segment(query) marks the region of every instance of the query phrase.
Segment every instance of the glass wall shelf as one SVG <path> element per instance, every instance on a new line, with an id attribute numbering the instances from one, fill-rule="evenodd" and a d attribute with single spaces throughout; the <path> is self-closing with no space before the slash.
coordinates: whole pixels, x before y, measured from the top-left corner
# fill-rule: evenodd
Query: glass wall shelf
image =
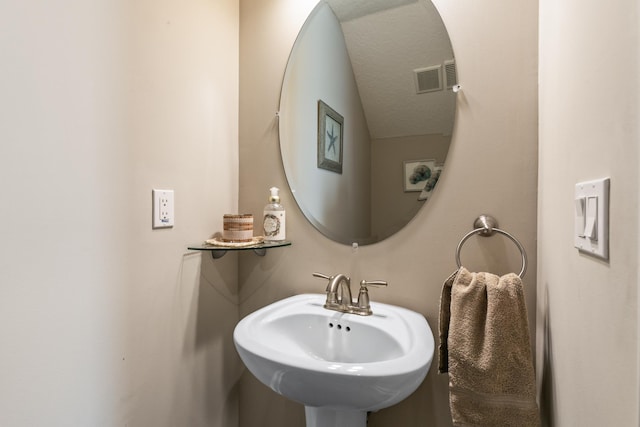
<path id="1" fill-rule="evenodd" d="M 290 241 L 280 241 L 276 242 L 262 242 L 244 246 L 234 247 L 221 246 L 211 245 L 203 242 L 202 244 L 188 246 L 188 250 L 209 251 L 214 259 L 218 259 L 224 256 L 229 251 L 246 251 L 251 250 L 259 256 L 264 256 L 267 249 L 288 246 L 292 244 Z"/>

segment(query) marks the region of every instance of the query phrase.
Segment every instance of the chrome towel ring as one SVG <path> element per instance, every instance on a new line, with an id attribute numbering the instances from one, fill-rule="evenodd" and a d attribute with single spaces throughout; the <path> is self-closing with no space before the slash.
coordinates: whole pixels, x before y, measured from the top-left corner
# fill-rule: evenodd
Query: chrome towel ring
<path id="1" fill-rule="evenodd" d="M 457 246 L 455 256 L 458 269 L 462 266 L 460 258 L 460 252 L 463 245 L 470 237 L 477 234 L 486 237 L 491 236 L 497 233 L 501 234 L 507 237 L 516 244 L 521 254 L 522 266 L 521 270 L 518 275 L 521 279 L 524 275 L 527 267 L 527 259 L 525 250 L 521 243 L 511 234 L 501 229 L 497 228 L 497 221 L 492 217 L 488 215 L 481 215 L 474 221 L 474 229 L 465 235 L 460 241 Z"/>

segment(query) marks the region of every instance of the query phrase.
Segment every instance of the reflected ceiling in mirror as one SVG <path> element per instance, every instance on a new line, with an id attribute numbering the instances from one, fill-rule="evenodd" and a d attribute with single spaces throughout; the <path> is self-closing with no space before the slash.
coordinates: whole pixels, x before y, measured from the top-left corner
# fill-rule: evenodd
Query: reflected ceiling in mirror
<path id="1" fill-rule="evenodd" d="M 450 40 L 439 14 L 431 2 L 426 0 L 321 0 L 303 26 L 292 50 L 284 77 L 280 103 L 280 146 L 286 176 L 295 199 L 307 219 L 323 234 L 339 243 L 364 245 L 381 241 L 403 228 L 429 199 L 447 158 L 455 116 L 455 94 L 451 87 L 457 83 L 454 58 Z M 333 163 L 331 168 L 325 167 L 328 158 Z"/>

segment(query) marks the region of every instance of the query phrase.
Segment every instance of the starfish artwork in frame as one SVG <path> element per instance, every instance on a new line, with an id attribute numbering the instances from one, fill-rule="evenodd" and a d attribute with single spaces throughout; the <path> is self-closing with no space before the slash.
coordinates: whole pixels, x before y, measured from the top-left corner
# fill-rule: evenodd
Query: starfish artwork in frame
<path id="1" fill-rule="evenodd" d="M 343 154 L 343 134 L 344 120 L 343 116 L 338 113 L 321 100 L 318 100 L 318 152 L 317 167 L 341 174 L 342 174 Z"/>

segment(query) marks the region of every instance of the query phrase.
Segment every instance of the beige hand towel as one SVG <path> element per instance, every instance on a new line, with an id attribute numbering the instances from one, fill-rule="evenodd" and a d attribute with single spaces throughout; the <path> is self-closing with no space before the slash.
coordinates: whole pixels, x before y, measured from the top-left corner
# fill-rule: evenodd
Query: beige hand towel
<path id="1" fill-rule="evenodd" d="M 540 425 L 536 396 L 535 377 L 530 345 L 528 322 L 522 283 L 516 274 L 511 273 L 501 277 L 488 273 L 472 273 L 462 267 L 448 278 L 443 287 L 440 305 L 440 316 L 439 373 L 449 372 L 450 407 L 454 426 L 510 426 L 527 427 Z"/>

